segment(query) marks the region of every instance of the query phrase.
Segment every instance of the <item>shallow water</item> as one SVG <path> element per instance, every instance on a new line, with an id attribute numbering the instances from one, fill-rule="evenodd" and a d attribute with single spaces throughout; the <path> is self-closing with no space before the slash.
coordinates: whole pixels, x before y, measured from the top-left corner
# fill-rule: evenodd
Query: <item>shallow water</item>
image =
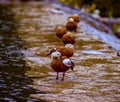
<path id="1" fill-rule="evenodd" d="M 105 43 L 92 35 L 90 35 L 85 32 L 78 29 L 78 32 L 74 34 L 76 35 L 75 54 L 71 59 L 75 62 L 75 70 L 66 72 L 65 80 L 63 81 L 57 80 L 59 81 L 55 81 L 56 73 L 51 70 L 50 65 L 51 58 L 46 55 L 49 48 L 58 45 L 63 45 L 60 39 L 55 36 L 54 30 L 57 25 L 64 25 L 67 19 L 67 13 L 61 10 L 54 8 L 53 6 L 40 3 L 24 3 L 10 6 L 11 8 L 11 12 L 15 15 L 9 20 L 14 19 L 12 21 L 15 27 L 11 28 L 11 24 L 7 34 L 1 33 L 0 41 L 2 46 L 0 47 L 2 50 L 0 51 L 1 55 L 0 64 L 1 62 L 1 74 L 0 78 L 1 84 L 0 83 L 1 89 L 1 96 L 2 94 L 1 100 L 15 101 L 24 100 L 36 102 L 37 101 L 58 102 L 115 102 L 119 102 L 120 98 L 120 68 L 120 57 L 117 56 L 115 51 L 109 48 L 111 45 Z M 3 31 L 6 33 L 8 26 L 5 25 L 5 27 L 2 27 Z M 59 13 L 53 12 L 53 9 L 57 10 Z M 7 39 L 4 42 L 3 39 Z"/>
<path id="2" fill-rule="evenodd" d="M 107 26 L 102 23 L 97 19 L 94 18 L 90 15 L 85 13 L 78 9 L 76 9 L 73 7 L 68 6 L 63 4 L 53 3 L 52 5 L 55 7 L 63 10 L 62 13 L 63 11 L 67 12 L 67 14 L 65 12 L 65 15 L 68 15 L 67 16 L 75 13 L 79 14 L 82 20 L 79 24 L 79 28 L 84 31 L 88 34 L 91 34 L 95 36 L 93 37 L 97 37 L 96 38 L 101 40 L 105 42 L 106 43 L 111 45 L 113 49 L 118 50 L 120 50 L 120 39 L 118 38 L 114 35 L 112 30 Z M 59 10 L 58 14 L 60 12 Z M 56 11 L 55 12 L 56 14 Z"/>
<path id="3" fill-rule="evenodd" d="M 17 27 L 20 27 L 19 22 L 17 22 L 14 18 L 14 14 L 11 9 L 11 6 L 7 5 L 0 5 L 0 13 L 1 11 L 0 18 L 0 101 L 3 102 L 11 102 L 28 101 L 40 101 L 40 100 L 32 98 L 29 97 L 30 94 L 35 93 L 42 92 L 34 89 L 28 85 L 33 82 L 32 81 L 28 76 L 25 76 L 25 72 L 31 68 L 29 67 L 27 67 L 25 63 L 26 63 L 24 59 L 25 58 L 22 52 L 25 48 L 26 42 L 21 39 L 18 35 L 19 35 L 19 32 L 17 32 Z"/>

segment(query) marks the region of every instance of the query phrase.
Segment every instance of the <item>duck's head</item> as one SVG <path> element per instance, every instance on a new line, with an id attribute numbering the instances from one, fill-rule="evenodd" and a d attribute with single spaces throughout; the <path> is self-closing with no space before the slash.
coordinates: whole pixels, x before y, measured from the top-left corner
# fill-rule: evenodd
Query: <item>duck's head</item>
<path id="1" fill-rule="evenodd" d="M 55 58 L 59 58 L 63 55 L 59 52 L 58 51 L 51 53 L 51 57 L 52 59 Z"/>
<path id="2" fill-rule="evenodd" d="M 66 45 L 65 43 L 65 48 L 69 48 L 74 49 L 74 45 L 69 43 L 67 43 Z"/>
<path id="3" fill-rule="evenodd" d="M 60 30 L 64 27 L 61 26 L 58 26 L 57 25 L 56 30 Z"/>
<path id="4" fill-rule="evenodd" d="M 68 30 L 66 34 L 73 34 L 73 33 L 69 31 Z"/>
<path id="5" fill-rule="evenodd" d="M 74 21 L 74 19 L 73 18 L 69 18 L 68 21 L 69 22 L 73 23 Z"/>
<path id="6" fill-rule="evenodd" d="M 57 49 L 56 48 L 52 48 L 48 51 L 47 56 L 48 56 L 52 54 L 52 53 L 57 51 Z"/>
<path id="7" fill-rule="evenodd" d="M 70 59 L 67 58 L 63 60 L 62 63 L 66 66 L 71 68 L 71 70 L 73 70 L 75 65 Z"/>
<path id="8" fill-rule="evenodd" d="M 73 17 L 76 23 L 79 23 L 80 19 L 80 16 L 77 14 L 73 14 Z"/>

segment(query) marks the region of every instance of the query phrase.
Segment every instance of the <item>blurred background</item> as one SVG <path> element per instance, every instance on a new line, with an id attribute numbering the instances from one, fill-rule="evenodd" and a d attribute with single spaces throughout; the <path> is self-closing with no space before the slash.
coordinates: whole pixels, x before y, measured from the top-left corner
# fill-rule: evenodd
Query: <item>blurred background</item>
<path id="1" fill-rule="evenodd" d="M 97 13 L 98 13 L 101 15 L 99 16 L 113 18 L 113 17 L 117 18 L 120 17 L 120 12 L 119 14 L 120 10 L 119 6 L 120 4 L 120 0 L 59 0 L 62 2 L 69 5 L 73 6 L 77 8 L 79 8 L 85 12 L 90 13 L 92 14 L 96 12 L 96 10 L 98 10 Z"/>
<path id="2" fill-rule="evenodd" d="M 105 17 L 113 18 L 113 17 L 117 18 L 120 17 L 120 12 L 119 14 L 120 10 L 119 6 L 120 4 L 120 0 L 0 0 L 2 2 L 14 1 L 15 2 L 19 1 L 21 2 L 36 1 L 45 1 L 54 2 L 58 1 L 64 3 L 68 5 L 73 6 L 76 8 L 80 8 L 82 11 L 93 14 L 97 9 L 98 11 L 96 12 L 100 14 L 100 16 Z"/>

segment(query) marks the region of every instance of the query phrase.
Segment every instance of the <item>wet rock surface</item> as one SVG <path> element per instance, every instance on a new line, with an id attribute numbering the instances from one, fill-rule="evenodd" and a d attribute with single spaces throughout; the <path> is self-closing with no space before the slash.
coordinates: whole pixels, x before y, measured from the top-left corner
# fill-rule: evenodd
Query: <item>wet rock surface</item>
<path id="1" fill-rule="evenodd" d="M 43 100 L 49 102 L 119 102 L 120 98 L 120 58 L 117 54 L 115 50 L 111 49 L 111 45 L 107 44 L 96 37 L 96 36 L 88 34 L 87 32 L 80 28 L 82 23 L 79 24 L 79 29 L 75 34 L 76 38 L 75 49 L 75 53 L 71 59 L 75 62 L 75 67 L 74 71 L 70 71 L 70 70 L 66 72 L 65 81 L 55 81 L 56 74 L 50 67 L 51 58 L 46 55 L 49 48 L 58 45 L 63 45 L 60 39 L 55 36 L 55 27 L 58 25 L 65 25 L 68 16 L 66 12 L 60 9 L 56 9 L 53 5 L 49 4 L 34 2 L 27 3 L 20 3 L 13 6 L 11 11 L 15 13 L 14 19 L 19 22 L 19 27 L 17 27 L 17 32 L 20 32 L 16 35 L 26 43 L 22 45 L 24 45 L 26 49 L 20 49 L 21 53 L 25 56 L 23 58 L 25 61 L 25 66 L 31 68 L 25 72 L 26 77 L 32 77 L 33 83 L 28 86 L 40 91 L 35 94 L 30 94 L 29 97 L 38 99 Z"/>

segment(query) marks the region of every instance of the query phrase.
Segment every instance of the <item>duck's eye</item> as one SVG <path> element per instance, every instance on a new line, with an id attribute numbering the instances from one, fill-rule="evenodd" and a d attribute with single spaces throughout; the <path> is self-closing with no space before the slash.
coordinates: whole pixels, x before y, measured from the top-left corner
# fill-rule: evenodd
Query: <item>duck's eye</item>
<path id="1" fill-rule="evenodd" d="M 61 54 L 59 53 L 56 54 L 59 56 L 61 56 Z"/>

